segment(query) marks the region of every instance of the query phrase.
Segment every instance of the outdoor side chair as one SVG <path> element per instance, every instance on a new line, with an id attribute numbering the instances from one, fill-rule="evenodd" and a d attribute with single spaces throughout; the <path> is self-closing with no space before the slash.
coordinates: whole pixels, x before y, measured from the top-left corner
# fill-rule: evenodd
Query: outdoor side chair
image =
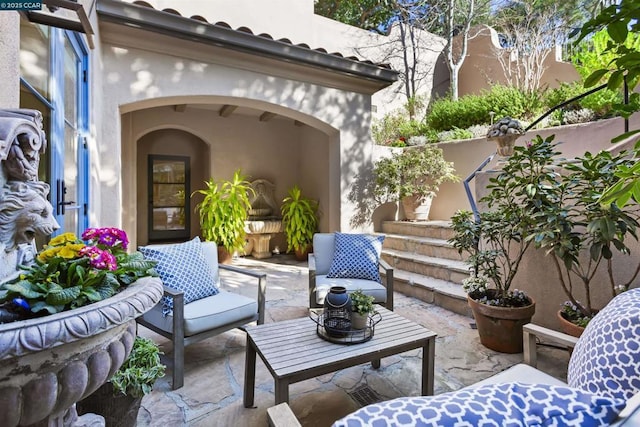
<path id="1" fill-rule="evenodd" d="M 316 233 L 313 238 L 313 252 L 308 255 L 309 281 L 309 308 L 316 308 L 323 307 L 325 297 L 332 286 L 344 286 L 349 293 L 361 288 L 365 294 L 375 297 L 374 303 L 380 304 L 393 311 L 393 289 L 394 279 L 392 267 L 380 258 L 380 252 L 375 253 L 368 245 L 365 249 L 356 246 L 358 242 L 377 240 L 376 245 L 381 248 L 383 236 L 360 234 L 330 233 Z M 344 266 L 334 278 L 330 273 L 336 256 L 336 239 L 355 240 L 354 246 L 338 246 L 338 251 L 343 251 L 349 265 Z M 367 259 L 363 261 L 363 251 L 367 254 Z M 384 280 L 381 281 L 380 272 L 384 273 Z M 364 269 L 373 274 L 362 274 Z"/>
<path id="2" fill-rule="evenodd" d="M 172 310 L 167 310 L 166 304 L 162 301 L 152 309 L 137 319 L 138 323 L 171 340 L 173 347 L 171 358 L 173 367 L 172 380 L 172 389 L 178 389 L 184 385 L 184 347 L 220 334 L 235 328 L 241 328 L 251 322 L 264 323 L 265 313 L 266 274 L 218 263 L 216 243 L 211 242 L 198 242 L 202 249 L 202 254 L 214 276 L 212 285 L 216 285 L 217 293 L 212 295 L 190 301 L 192 289 L 185 283 L 181 283 L 182 290 L 171 288 L 165 282 L 164 295 L 174 300 Z M 252 277 L 257 285 L 257 295 L 255 299 L 222 289 L 218 274 L 219 270 L 225 270 Z M 155 250 L 166 248 L 171 245 L 150 245 L 139 249 L 144 253 L 144 248 Z M 156 268 L 164 282 L 162 266 L 157 264 Z"/>

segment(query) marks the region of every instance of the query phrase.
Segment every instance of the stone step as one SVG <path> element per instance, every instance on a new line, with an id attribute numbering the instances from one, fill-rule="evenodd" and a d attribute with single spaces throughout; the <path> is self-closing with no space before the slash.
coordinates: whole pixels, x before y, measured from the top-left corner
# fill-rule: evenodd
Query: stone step
<path id="1" fill-rule="evenodd" d="M 429 237 L 414 236 L 395 234 L 385 234 L 385 239 L 383 244 L 383 248 L 390 249 L 412 253 L 433 257 L 462 261 L 463 258 L 453 246 L 445 240 Z"/>
<path id="2" fill-rule="evenodd" d="M 461 285 L 444 280 L 437 279 L 398 269 L 394 269 L 394 290 L 407 296 L 414 297 L 428 303 L 437 305 L 456 313 L 470 317 L 472 317 L 471 311 L 467 303 L 467 297 Z"/>
<path id="3" fill-rule="evenodd" d="M 414 236 L 427 237 L 438 239 L 446 240 L 454 236 L 450 221 L 438 220 L 432 220 L 428 221 L 418 221 L 414 222 L 406 221 L 382 221 L 382 232 L 386 234 L 393 234 Z"/>
<path id="4" fill-rule="evenodd" d="M 411 272 L 438 279 L 461 284 L 463 280 L 469 276 L 469 265 L 462 261 L 434 257 L 413 253 L 391 249 L 382 249 L 382 258 L 396 269 Z"/>

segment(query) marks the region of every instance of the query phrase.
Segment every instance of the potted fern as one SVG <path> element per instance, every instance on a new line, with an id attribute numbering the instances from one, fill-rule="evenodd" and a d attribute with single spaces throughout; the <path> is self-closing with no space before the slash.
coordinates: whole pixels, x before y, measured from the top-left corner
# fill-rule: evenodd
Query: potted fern
<path id="1" fill-rule="evenodd" d="M 107 426 L 132 427 L 136 426 L 136 421 L 143 397 L 150 392 L 157 379 L 165 375 L 165 367 L 160 360 L 160 351 L 158 347 L 151 339 L 136 337 L 130 354 L 124 363 L 108 382 L 103 385 L 88 397 L 77 403 L 78 413 L 95 413 L 103 416 Z"/>
<path id="2" fill-rule="evenodd" d="M 281 209 L 287 242 L 287 252 L 294 250 L 297 260 L 306 260 L 312 244 L 313 236 L 317 229 L 318 223 L 318 202 L 303 195 L 299 187 L 296 185 L 289 190 L 288 196 L 283 201 Z"/>
<path id="3" fill-rule="evenodd" d="M 217 242 L 218 247 L 218 254 L 219 262 L 224 263 L 230 262 L 233 253 L 243 248 L 245 244 L 245 222 L 248 216 L 248 212 L 251 207 L 250 200 L 250 194 L 254 194 L 254 190 L 239 169 L 234 172 L 233 180 L 216 181 L 212 178 L 205 182 L 207 188 L 195 191 L 192 195 L 197 194 L 204 194 L 204 199 L 196 205 L 196 210 L 199 214 L 202 233 L 205 240 Z"/>

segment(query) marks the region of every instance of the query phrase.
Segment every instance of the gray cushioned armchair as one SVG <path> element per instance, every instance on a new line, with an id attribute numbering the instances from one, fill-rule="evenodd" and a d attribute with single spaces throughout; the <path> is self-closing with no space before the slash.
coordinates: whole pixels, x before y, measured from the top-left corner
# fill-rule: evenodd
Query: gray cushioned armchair
<path id="1" fill-rule="evenodd" d="M 173 298 L 173 311 L 165 316 L 162 311 L 163 307 L 162 302 L 137 319 L 138 323 L 171 340 L 173 345 L 173 351 L 171 357 L 173 367 L 172 386 L 174 390 L 183 386 L 184 380 L 184 346 L 206 339 L 235 328 L 241 328 L 249 323 L 256 321 L 260 324 L 264 323 L 265 309 L 266 274 L 243 269 L 228 265 L 218 264 L 217 253 L 217 246 L 211 242 L 202 242 L 202 250 L 213 271 L 224 270 L 231 271 L 255 278 L 257 287 L 257 295 L 255 299 L 224 290 L 218 282 L 219 290 L 218 294 L 184 304 L 184 297 L 183 292 L 164 286 L 164 294 Z"/>
<path id="2" fill-rule="evenodd" d="M 309 274 L 309 308 L 318 308 L 323 306 L 325 297 L 331 286 L 344 286 L 349 293 L 361 288 L 365 294 L 374 296 L 374 302 L 383 305 L 389 310 L 393 310 L 393 285 L 394 281 L 393 268 L 381 259 L 379 261 L 379 268 L 385 277 L 381 282 L 356 278 L 328 278 L 327 274 L 333 261 L 335 249 L 335 233 L 315 233 L 313 240 L 313 253 L 309 254 L 308 262 Z"/>

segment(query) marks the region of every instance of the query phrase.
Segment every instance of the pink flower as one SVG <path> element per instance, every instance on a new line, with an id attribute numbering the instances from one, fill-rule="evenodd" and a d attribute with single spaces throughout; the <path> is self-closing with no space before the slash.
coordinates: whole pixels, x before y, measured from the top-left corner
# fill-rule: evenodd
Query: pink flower
<path id="1" fill-rule="evenodd" d="M 117 270 L 117 262 L 115 257 L 109 252 L 93 246 L 86 246 L 79 251 L 79 255 L 88 257 L 90 265 L 94 268 L 104 270 L 108 269 L 112 271 Z"/>
<path id="2" fill-rule="evenodd" d="M 117 228 L 110 227 L 106 228 L 87 228 L 81 237 L 85 240 L 98 241 L 96 243 L 111 247 L 121 246 L 123 250 L 127 250 L 129 242 L 126 233 L 122 230 Z"/>

